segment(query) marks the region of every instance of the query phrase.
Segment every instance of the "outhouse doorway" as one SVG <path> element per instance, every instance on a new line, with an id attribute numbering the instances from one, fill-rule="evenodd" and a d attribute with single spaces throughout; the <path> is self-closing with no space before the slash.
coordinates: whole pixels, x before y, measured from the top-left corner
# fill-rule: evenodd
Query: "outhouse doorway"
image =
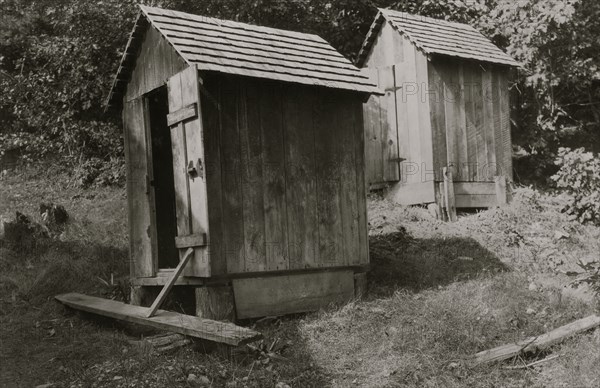
<path id="1" fill-rule="evenodd" d="M 179 262 L 179 255 L 175 243 L 177 232 L 176 207 L 175 196 L 172 146 L 170 130 L 167 120 L 169 110 L 167 86 L 162 86 L 152 91 L 145 96 L 145 104 L 148 133 L 150 140 L 150 150 L 151 174 L 148 187 L 153 205 L 154 220 L 152 233 L 156 233 L 156 262 L 159 269 L 175 268 Z"/>

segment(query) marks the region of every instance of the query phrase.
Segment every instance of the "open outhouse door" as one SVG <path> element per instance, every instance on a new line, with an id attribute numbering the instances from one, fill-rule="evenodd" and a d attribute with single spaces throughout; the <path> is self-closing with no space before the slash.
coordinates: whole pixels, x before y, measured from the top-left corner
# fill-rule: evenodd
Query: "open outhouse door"
<path id="1" fill-rule="evenodd" d="M 202 119 L 200 107 L 200 96 L 198 72 L 196 66 L 191 66 L 168 79 L 168 98 L 169 112 L 167 119 L 170 130 L 172 149 L 176 212 L 177 234 L 175 241 L 181 259 L 188 248 L 194 248 L 194 254 L 183 272 L 183 276 L 210 277 L 211 271 L 208 248 L 209 233 L 208 224 L 207 194 Z"/>

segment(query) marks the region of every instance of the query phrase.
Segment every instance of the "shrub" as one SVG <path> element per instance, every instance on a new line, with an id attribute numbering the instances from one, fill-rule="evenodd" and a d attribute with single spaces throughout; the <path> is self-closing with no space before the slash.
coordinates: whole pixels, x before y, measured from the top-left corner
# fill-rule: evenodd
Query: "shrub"
<path id="1" fill-rule="evenodd" d="M 561 168 L 551 179 L 556 182 L 557 187 L 565 192 L 566 196 L 566 201 L 562 210 L 582 223 L 589 222 L 600 225 L 600 158 L 596 155 L 590 152 L 586 152 L 583 148 L 572 150 L 568 148 L 560 148 L 555 163 Z"/>

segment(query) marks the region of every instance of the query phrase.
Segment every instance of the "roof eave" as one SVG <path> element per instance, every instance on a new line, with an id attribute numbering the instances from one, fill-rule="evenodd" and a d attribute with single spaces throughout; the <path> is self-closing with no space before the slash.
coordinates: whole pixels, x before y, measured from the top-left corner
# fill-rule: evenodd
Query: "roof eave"
<path id="1" fill-rule="evenodd" d="M 131 32 L 124 52 L 121 58 L 117 72 L 115 76 L 105 104 L 105 112 L 114 109 L 120 109 L 122 104 L 122 98 L 126 90 L 126 87 L 136 62 L 136 55 L 146 29 L 149 25 L 149 21 L 140 9 L 137 18 Z"/>
<path id="2" fill-rule="evenodd" d="M 378 13 L 370 27 L 357 56 L 356 65 L 358 68 L 362 68 L 369 54 L 376 39 L 376 37 L 385 19 L 381 9 L 378 8 Z"/>

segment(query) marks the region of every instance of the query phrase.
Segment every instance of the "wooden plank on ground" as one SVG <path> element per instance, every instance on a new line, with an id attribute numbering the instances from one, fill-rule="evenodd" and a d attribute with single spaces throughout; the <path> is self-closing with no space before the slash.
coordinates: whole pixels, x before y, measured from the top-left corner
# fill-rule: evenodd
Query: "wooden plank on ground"
<path id="1" fill-rule="evenodd" d="M 124 321 L 182 334 L 189 336 L 236 346 L 242 345 L 263 338 L 260 333 L 250 329 L 238 326 L 232 323 L 211 320 L 164 310 L 158 310 L 156 315 L 150 318 L 145 317 L 149 308 L 130 305 L 121 302 L 75 293 L 69 293 L 56 296 L 58 301 L 74 309 L 105 316 Z"/>
<path id="2" fill-rule="evenodd" d="M 188 248 L 183 257 L 175 269 L 157 297 L 149 309 L 146 316 L 151 317 L 155 314 L 164 301 L 166 296 L 173 286 L 187 264 L 194 252 L 194 248 Z"/>
<path id="3" fill-rule="evenodd" d="M 238 318 L 240 319 L 314 311 L 332 304 L 340 304 L 348 302 L 354 298 L 354 276 L 352 270 L 340 270 L 342 271 L 321 272 L 305 274 L 252 278 L 246 279 L 236 279 L 232 281 Z"/>
<path id="4" fill-rule="evenodd" d="M 475 366 L 485 363 L 503 361 L 523 353 L 536 352 L 546 349 L 573 335 L 584 332 L 593 328 L 600 326 L 600 316 L 596 315 L 592 315 L 587 317 L 573 322 L 536 337 L 531 337 L 516 343 L 504 345 L 477 353 L 471 361 L 471 365 Z"/>

